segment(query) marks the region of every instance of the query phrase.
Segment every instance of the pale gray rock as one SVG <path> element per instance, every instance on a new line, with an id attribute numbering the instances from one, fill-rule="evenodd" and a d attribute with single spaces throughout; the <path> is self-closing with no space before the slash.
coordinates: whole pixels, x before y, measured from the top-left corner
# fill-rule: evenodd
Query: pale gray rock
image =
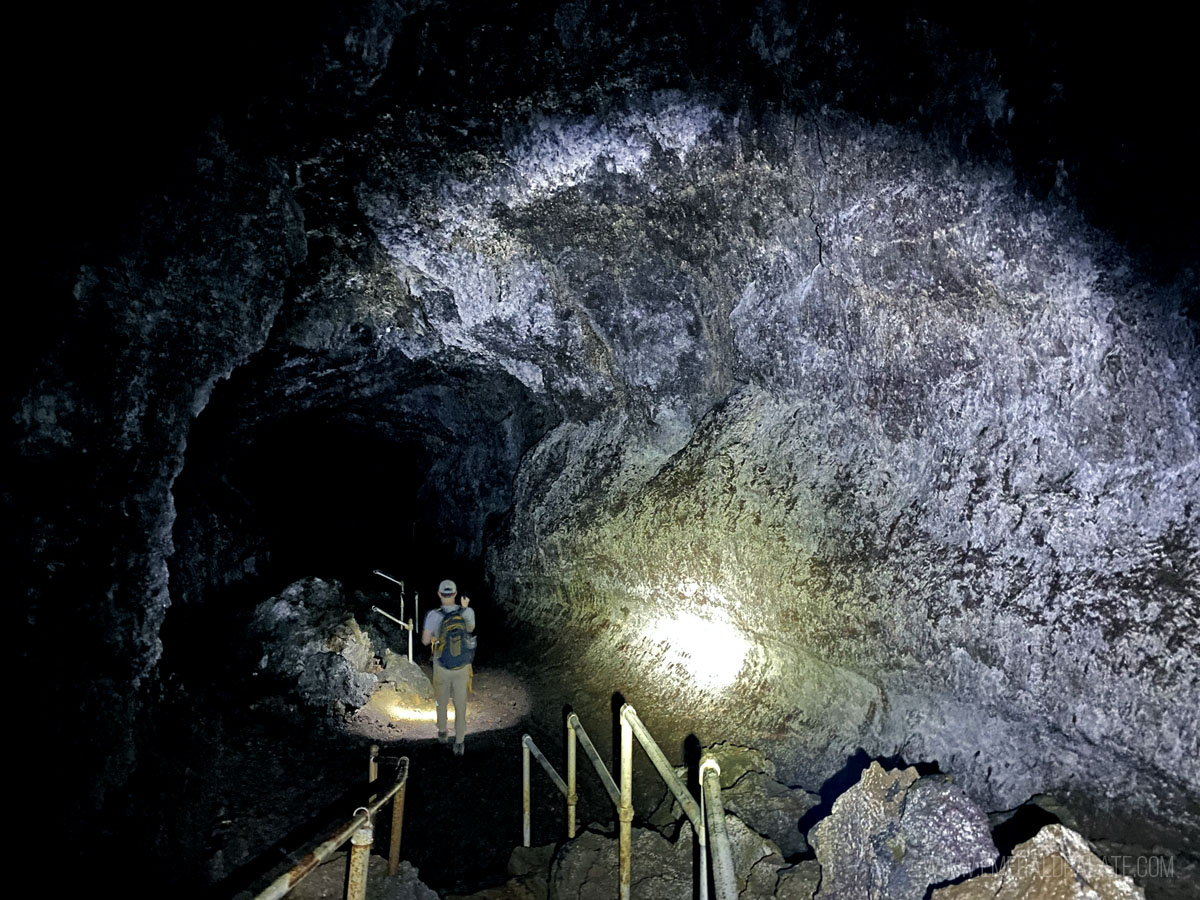
<path id="1" fill-rule="evenodd" d="M 835 801 L 830 814 L 808 834 L 822 872 L 818 900 L 849 900 L 866 897 L 885 897 L 891 900 L 923 900 L 929 887 L 964 875 L 993 862 L 997 855 L 985 815 L 954 785 L 940 776 L 920 778 L 914 768 L 887 771 L 874 761 L 864 772 L 859 782 Z"/>
<path id="2" fill-rule="evenodd" d="M 1086 840 L 1076 832 L 1062 825 L 1051 825 L 1043 828 L 1032 838 L 1018 846 L 997 868 L 958 884 L 936 889 L 931 893 L 932 900 L 1022 900 L 1035 897 L 1039 900 L 1140 900 L 1146 895 L 1129 875 L 1121 875 L 1093 853 Z"/>
<path id="3" fill-rule="evenodd" d="M 587 831 L 561 846 L 551 865 L 548 896 L 549 900 L 606 900 L 617 894 L 619 882 L 617 841 L 613 836 Z M 673 844 L 656 831 L 634 828 L 632 837 L 631 880 L 638 882 L 638 896 L 650 900 L 685 900 L 692 895 L 691 845 L 682 841 Z"/>
<path id="4" fill-rule="evenodd" d="M 307 657 L 304 669 L 297 682 L 297 688 L 301 697 L 310 704 L 319 708 L 331 707 L 339 712 L 346 708 L 357 709 L 367 703 L 378 682 L 374 674 L 355 670 L 342 654 L 332 652 L 320 652 Z"/>
<path id="5" fill-rule="evenodd" d="M 263 643 L 259 669 L 296 684 L 300 696 L 310 705 L 342 711 L 347 707 L 355 710 L 366 703 L 378 682 L 379 667 L 371 639 L 347 610 L 347 602 L 340 585 L 317 578 L 307 578 L 292 584 L 277 596 L 265 601 L 256 608 L 251 631 Z"/>
<path id="6" fill-rule="evenodd" d="M 407 655 L 398 654 L 389 649 L 384 651 L 384 667 L 379 677 L 381 681 L 393 683 L 398 693 L 411 695 L 420 700 L 432 699 L 433 691 L 431 682 L 419 665 L 408 660 Z"/>

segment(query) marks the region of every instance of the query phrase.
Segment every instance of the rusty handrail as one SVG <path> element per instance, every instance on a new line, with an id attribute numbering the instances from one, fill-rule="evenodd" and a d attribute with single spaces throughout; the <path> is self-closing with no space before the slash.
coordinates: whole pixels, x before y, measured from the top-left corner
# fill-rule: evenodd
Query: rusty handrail
<path id="1" fill-rule="evenodd" d="M 389 860 L 389 875 L 395 875 L 394 857 L 398 862 L 400 829 L 396 827 L 396 818 L 402 818 L 404 793 L 408 777 L 409 761 L 408 757 L 401 757 L 398 762 L 396 781 L 386 792 L 369 806 L 361 808 L 351 820 L 334 832 L 292 868 L 256 896 L 253 900 L 278 900 L 286 895 L 319 865 L 329 859 L 348 840 L 354 838 L 355 850 L 364 845 L 369 853 L 373 817 L 384 805 L 395 797 L 397 801 L 393 811 L 393 829 Z M 363 886 L 365 890 L 365 873 L 363 873 Z"/>

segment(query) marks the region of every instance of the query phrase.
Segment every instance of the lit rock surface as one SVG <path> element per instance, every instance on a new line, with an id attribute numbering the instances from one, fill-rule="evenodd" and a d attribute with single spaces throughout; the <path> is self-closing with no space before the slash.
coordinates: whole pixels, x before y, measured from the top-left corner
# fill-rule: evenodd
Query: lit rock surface
<path id="1" fill-rule="evenodd" d="M 303 700 L 320 709 L 331 708 L 339 712 L 360 707 L 368 701 L 379 680 L 377 673 L 380 669 L 370 637 L 348 613 L 340 585 L 313 578 L 292 584 L 279 595 L 264 602 L 258 607 L 251 627 L 262 642 L 263 654 L 259 664 L 260 670 L 294 682 Z"/>
<path id="2" fill-rule="evenodd" d="M 778 883 L 775 895 L 778 900 L 812 900 L 817 891 L 821 878 L 820 864 L 813 860 L 805 860 L 791 867 L 780 870 L 778 874 Z"/>
<path id="3" fill-rule="evenodd" d="M 996 871 L 983 874 L 959 884 L 932 891 L 932 900 L 1018 900 L 1037 897 L 1041 900 L 1133 900 L 1146 896 L 1130 877 L 1119 874 L 1093 853 L 1085 840 L 1077 833 L 1061 825 L 1052 825 L 1044 828 L 1028 841 L 1018 846 Z"/>
<path id="4" fill-rule="evenodd" d="M 442 340 L 461 344 L 560 403 L 567 418 L 529 452 L 518 474 L 513 515 L 488 556 L 499 595 L 515 615 L 534 623 L 552 620 L 579 646 L 597 693 L 619 688 L 639 708 L 659 710 L 664 740 L 694 731 L 707 739 L 768 734 L 785 779 L 815 788 L 857 750 L 938 762 L 987 808 L 1010 808 L 1036 792 L 1073 785 L 1076 806 L 1124 807 L 1198 833 L 1197 717 L 1197 581 L 1200 485 L 1195 352 L 1182 322 L 1152 311 L 1145 291 L 1100 242 L 1063 213 L 1031 205 L 1001 171 L 953 162 L 900 133 L 845 119 L 750 123 L 664 97 L 645 115 L 558 133 L 554 144 L 536 126 L 509 159 L 518 170 L 542 163 L 538 191 L 502 178 L 441 187 L 454 201 L 438 229 L 414 238 L 400 207 L 374 198 L 370 209 L 382 243 L 402 268 L 437 259 L 437 283 L 460 285 Z M 554 349 L 555 366 L 497 337 L 511 320 L 546 327 L 532 345 Z M 452 233 L 468 243 L 470 263 L 436 251 Z M 586 142 L 617 171 L 574 163 Z M 677 115 L 688 128 L 656 136 Z"/>
<path id="5" fill-rule="evenodd" d="M 885 897 L 891 900 L 923 900 L 930 886 L 960 877 L 995 861 L 997 852 L 991 838 L 986 817 L 958 788 L 938 776 L 920 778 L 914 768 L 887 771 L 873 762 L 857 784 L 834 802 L 831 813 L 808 834 L 822 871 L 818 900 L 849 900 L 866 897 Z"/>
<path id="6" fill-rule="evenodd" d="M 383 659 L 384 667 L 379 680 L 391 683 L 399 695 L 405 699 L 411 698 L 411 705 L 416 706 L 421 702 L 433 699 L 433 691 L 431 682 L 419 665 L 408 660 L 407 655 L 398 654 L 390 650 L 385 650 Z"/>

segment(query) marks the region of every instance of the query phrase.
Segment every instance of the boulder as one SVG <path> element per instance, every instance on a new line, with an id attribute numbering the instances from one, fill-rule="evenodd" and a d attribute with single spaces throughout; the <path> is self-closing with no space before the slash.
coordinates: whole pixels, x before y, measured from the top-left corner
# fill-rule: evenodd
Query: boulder
<path id="1" fill-rule="evenodd" d="M 278 595 L 259 605 L 252 620 L 251 631 L 261 642 L 263 650 L 258 668 L 295 685 L 301 698 L 311 705 L 341 711 L 348 707 L 357 709 L 366 703 L 379 680 L 375 674 L 381 670 L 370 634 L 361 627 L 349 610 L 350 603 L 340 584 L 316 578 L 305 578 L 290 585 Z M 420 690 L 423 686 L 409 674 L 407 678 Z"/>
<path id="2" fill-rule="evenodd" d="M 588 830 L 564 844 L 551 864 L 548 900 L 608 900 L 617 894 L 619 881 L 618 842 L 615 837 Z M 632 849 L 631 854 L 633 878 L 637 882 L 639 900 L 685 900 L 692 895 L 691 842 L 681 839 L 674 844 L 654 830 L 635 828 L 632 834 Z"/>
<path id="3" fill-rule="evenodd" d="M 368 702 L 378 682 L 374 674 L 354 670 L 350 663 L 340 653 L 324 652 L 309 657 L 305 669 L 298 680 L 297 685 L 301 697 L 311 705 L 323 708 L 341 709 L 345 707 L 357 709 Z"/>
<path id="4" fill-rule="evenodd" d="M 400 655 L 387 648 L 384 652 L 384 665 L 380 680 L 392 684 L 402 700 L 411 700 L 411 706 L 418 706 L 423 701 L 433 700 L 433 691 L 431 682 L 422 669 L 415 663 L 409 661 L 406 655 Z"/>
<path id="5" fill-rule="evenodd" d="M 812 900 L 816 893 L 821 879 L 821 867 L 815 860 L 805 860 L 793 866 L 779 871 L 775 894 L 776 900 Z"/>
<path id="6" fill-rule="evenodd" d="M 1133 900 L 1146 896 L 1131 878 L 1118 873 L 1092 852 L 1086 841 L 1076 832 L 1060 824 L 1044 827 L 1031 839 L 1019 845 L 998 868 L 957 884 L 933 890 L 931 900 L 1022 900 L 1027 897 L 1042 900 Z"/>
<path id="7" fill-rule="evenodd" d="M 438 900 L 438 894 L 420 880 L 418 871 L 409 861 L 401 861 L 396 876 L 387 876 L 387 860 L 377 854 L 369 857 L 366 896 L 368 900 Z M 288 896 L 292 900 L 342 900 L 345 896 L 345 887 L 348 863 L 348 853 L 342 852 L 318 867 L 292 889 Z M 248 892 L 237 896 L 234 900 L 251 900 Z"/>
<path id="8" fill-rule="evenodd" d="M 954 879 L 991 864 L 997 856 L 985 814 L 945 776 L 919 777 L 914 767 L 887 771 L 874 761 L 854 786 L 835 801 L 830 814 L 808 833 L 822 871 L 818 900 L 834 900 L 885 897 L 889 900 L 924 900 L 929 886 Z"/>

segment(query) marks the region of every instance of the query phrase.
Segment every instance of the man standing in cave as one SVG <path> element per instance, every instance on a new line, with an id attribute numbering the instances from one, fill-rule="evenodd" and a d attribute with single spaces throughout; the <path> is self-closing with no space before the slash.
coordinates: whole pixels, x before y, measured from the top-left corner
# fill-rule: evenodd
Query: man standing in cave
<path id="1" fill-rule="evenodd" d="M 422 645 L 433 645 L 433 685 L 436 697 L 438 740 L 444 744 L 448 742 L 448 702 L 453 694 L 455 714 L 455 740 L 453 750 L 455 755 L 463 756 L 466 727 L 467 698 L 472 676 L 472 663 L 476 640 L 471 634 L 475 628 L 475 611 L 469 608 L 470 598 L 463 595 L 460 605 L 456 603 L 457 587 L 453 581 L 443 580 L 437 589 L 442 607 L 430 611 L 423 622 Z"/>

